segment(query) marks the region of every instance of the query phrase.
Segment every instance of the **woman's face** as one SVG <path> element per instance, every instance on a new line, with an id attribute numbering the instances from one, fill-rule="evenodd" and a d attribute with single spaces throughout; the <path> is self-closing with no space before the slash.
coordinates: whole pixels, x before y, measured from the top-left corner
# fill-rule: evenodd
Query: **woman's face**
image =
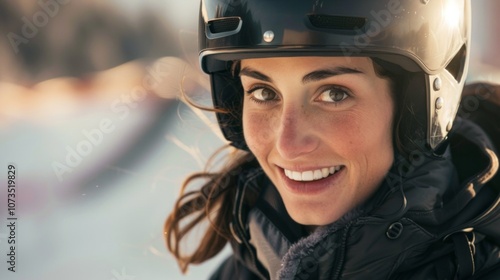
<path id="1" fill-rule="evenodd" d="M 388 80 L 381 78 L 375 73 L 372 61 L 368 58 L 320 57 L 286 57 L 242 60 L 240 74 L 244 91 L 243 124 L 246 143 L 268 176 L 277 188 L 291 217 L 297 222 L 306 225 L 325 225 L 333 222 L 364 201 L 377 189 L 393 162 L 392 123 L 394 111 Z"/>

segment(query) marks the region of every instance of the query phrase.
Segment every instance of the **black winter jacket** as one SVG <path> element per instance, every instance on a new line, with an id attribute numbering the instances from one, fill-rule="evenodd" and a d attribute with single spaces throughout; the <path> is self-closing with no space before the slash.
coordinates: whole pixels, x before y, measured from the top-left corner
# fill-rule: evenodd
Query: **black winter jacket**
<path id="1" fill-rule="evenodd" d="M 231 226 L 234 237 L 230 242 L 234 252 L 215 272 L 210 279 L 278 279 L 282 280 L 319 279 L 500 279 L 500 180 L 497 147 L 500 147 L 500 107 L 481 99 L 480 106 L 473 111 L 461 111 L 462 118 L 457 118 L 447 151 L 441 159 L 425 156 L 415 157 L 413 162 L 396 162 L 381 187 L 371 199 L 336 222 L 316 229 L 313 233 L 309 233 L 289 217 L 275 188 L 258 167 L 246 170 L 240 177 Z"/>

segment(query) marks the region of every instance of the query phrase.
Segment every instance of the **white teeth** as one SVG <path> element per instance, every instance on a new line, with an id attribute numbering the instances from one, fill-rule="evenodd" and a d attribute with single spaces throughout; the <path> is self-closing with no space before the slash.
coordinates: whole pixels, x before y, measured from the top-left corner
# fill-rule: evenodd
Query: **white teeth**
<path id="1" fill-rule="evenodd" d="M 327 177 L 329 174 L 329 168 L 325 168 L 321 169 L 322 171 L 322 173 L 323 177 Z"/>
<path id="2" fill-rule="evenodd" d="M 332 167 L 313 170 L 303 172 L 293 171 L 285 169 L 284 170 L 285 175 L 290 179 L 297 181 L 310 181 L 317 180 L 328 177 L 329 175 L 333 174 L 341 169 L 341 166 L 334 166 Z"/>
<path id="3" fill-rule="evenodd" d="M 314 173 L 314 180 L 317 180 L 323 178 L 322 173 L 320 170 L 315 170 Z"/>
<path id="4" fill-rule="evenodd" d="M 312 181 L 314 178 L 313 173 L 314 175 L 313 171 L 307 171 L 302 173 L 302 181 Z"/>

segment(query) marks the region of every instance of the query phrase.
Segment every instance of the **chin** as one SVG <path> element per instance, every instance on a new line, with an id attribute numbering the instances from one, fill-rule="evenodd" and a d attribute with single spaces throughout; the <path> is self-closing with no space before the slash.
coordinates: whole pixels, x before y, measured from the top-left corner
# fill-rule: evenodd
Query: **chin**
<path id="1" fill-rule="evenodd" d="M 308 208 L 303 206 L 299 207 L 294 206 L 288 208 L 285 202 L 285 207 L 287 208 L 287 212 L 294 221 L 302 225 L 311 226 L 321 226 L 330 224 L 336 221 L 342 217 L 344 213 L 329 213 L 325 212 L 324 207 L 313 207 L 313 209 Z"/>

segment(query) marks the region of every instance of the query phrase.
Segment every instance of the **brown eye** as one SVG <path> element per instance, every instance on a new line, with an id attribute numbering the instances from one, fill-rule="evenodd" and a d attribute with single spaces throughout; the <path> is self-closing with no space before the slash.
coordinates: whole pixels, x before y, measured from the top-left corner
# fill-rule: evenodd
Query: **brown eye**
<path id="1" fill-rule="evenodd" d="M 329 95 L 331 99 L 332 100 L 336 102 L 337 102 L 341 101 L 347 97 L 347 94 L 345 92 L 335 91 L 330 91 L 330 95 Z"/>
<path id="2" fill-rule="evenodd" d="M 345 90 L 341 88 L 337 87 L 333 87 L 326 90 L 322 92 L 319 99 L 322 101 L 335 103 L 336 102 L 340 102 L 344 100 L 350 96 L 348 92 Z"/>
<path id="3" fill-rule="evenodd" d="M 273 91 L 267 88 L 258 88 L 252 91 L 251 92 L 252 96 L 257 100 L 262 101 L 270 101 L 276 99 L 276 93 Z"/>

